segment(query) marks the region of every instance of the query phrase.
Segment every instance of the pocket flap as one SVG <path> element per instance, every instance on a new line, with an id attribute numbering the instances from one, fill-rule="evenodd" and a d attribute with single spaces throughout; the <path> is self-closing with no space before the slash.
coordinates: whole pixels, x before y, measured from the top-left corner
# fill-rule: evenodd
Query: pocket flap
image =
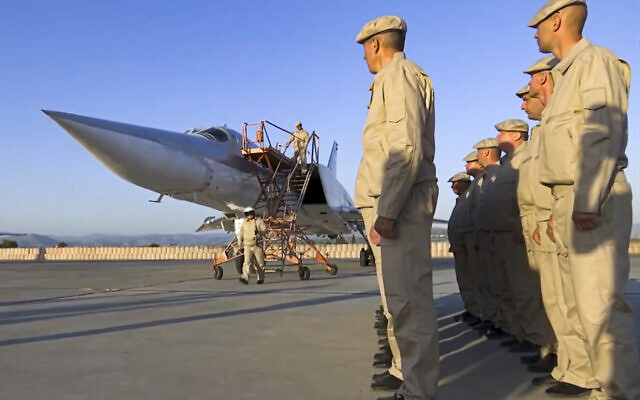
<path id="1" fill-rule="evenodd" d="M 589 89 L 582 91 L 582 100 L 584 108 L 590 110 L 595 110 L 605 106 L 606 104 L 606 91 L 604 87 L 595 88 Z"/>

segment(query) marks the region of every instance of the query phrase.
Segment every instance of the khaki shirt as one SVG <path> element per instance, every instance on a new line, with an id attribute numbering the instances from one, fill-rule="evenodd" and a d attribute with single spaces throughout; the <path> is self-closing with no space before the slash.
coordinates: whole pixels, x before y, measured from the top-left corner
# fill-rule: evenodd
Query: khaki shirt
<path id="1" fill-rule="evenodd" d="M 494 185 L 496 181 L 499 167 L 499 163 L 497 163 L 486 167 L 475 193 L 472 206 L 472 217 L 476 230 L 488 231 L 493 229 L 493 214 L 487 214 L 492 212 L 490 203 L 486 197 L 486 193 L 492 189 L 487 190 L 487 187 Z"/>
<path id="2" fill-rule="evenodd" d="M 471 222 L 470 213 L 470 207 L 471 199 L 469 191 L 470 187 L 467 190 L 456 198 L 456 204 L 453 209 L 448 224 L 448 238 L 451 245 L 451 251 L 457 251 L 465 249 L 465 244 L 462 235 L 473 228 L 469 226 Z"/>
<path id="3" fill-rule="evenodd" d="M 294 149 L 298 151 L 302 151 L 306 150 L 307 145 L 309 141 L 310 136 L 306 130 L 302 129 L 297 129 L 292 135 L 286 143 L 285 147 L 289 145 L 293 141 Z"/>
<path id="4" fill-rule="evenodd" d="M 480 211 L 481 226 L 486 230 L 511 231 L 521 231 L 520 214 L 517 197 L 517 188 L 519 177 L 519 169 L 523 160 L 528 154 L 526 150 L 528 146 L 528 142 L 522 142 L 514 151 L 512 155 L 503 157 L 500 166 L 493 166 L 487 169 L 488 175 L 485 173 L 483 192 L 479 204 Z"/>
<path id="5" fill-rule="evenodd" d="M 616 173 L 626 167 L 628 163 L 625 153 L 628 135 L 627 126 L 627 117 L 630 70 L 628 64 L 607 49 L 595 46 L 583 37 L 552 71 L 555 87 L 550 103 L 546 106 L 541 123 L 542 129 L 540 181 L 548 185 L 572 185 L 575 193 L 574 211 L 599 213 L 601 205 L 607 196 Z"/>
<path id="6" fill-rule="evenodd" d="M 267 230 L 266 225 L 262 219 L 257 217 L 250 220 L 249 219 L 245 219 L 240 229 L 238 236 L 238 241 L 239 245 L 249 246 L 262 245 L 259 243 L 261 237 L 261 233 Z"/>
<path id="7" fill-rule="evenodd" d="M 456 222 L 458 226 L 461 233 L 465 233 L 470 232 L 474 230 L 474 226 L 472 216 L 473 196 L 474 192 L 477 187 L 477 179 L 474 179 L 471 183 L 468 188 L 461 196 L 461 202 L 459 206 L 459 211 L 456 217 Z"/>
<path id="8" fill-rule="evenodd" d="M 396 52 L 391 61 L 377 73 L 371 86 L 371 98 L 368 115 L 362 138 L 363 146 L 363 154 L 356 179 L 355 194 L 355 205 L 359 208 L 373 207 L 377 204 L 377 212 L 379 216 L 396 219 L 400 212 L 411 189 L 415 184 L 436 180 L 434 160 L 435 145 L 434 138 L 435 117 L 433 88 L 429 77 L 418 65 L 406 59 L 404 53 Z"/>
<path id="9" fill-rule="evenodd" d="M 519 170 L 520 171 L 517 191 L 521 217 L 529 215 L 536 214 L 536 221 L 545 221 L 549 220 L 551 213 L 552 195 L 549 187 L 540 183 L 540 160 L 539 153 L 541 137 L 541 129 L 539 125 L 531 129 L 531 137 L 521 164 Z"/>
<path id="10" fill-rule="evenodd" d="M 478 219 L 477 210 L 478 204 L 482 189 L 484 173 L 483 171 L 480 175 L 476 176 L 467 191 L 470 200 L 469 207 L 469 214 L 473 231 L 478 229 Z"/>

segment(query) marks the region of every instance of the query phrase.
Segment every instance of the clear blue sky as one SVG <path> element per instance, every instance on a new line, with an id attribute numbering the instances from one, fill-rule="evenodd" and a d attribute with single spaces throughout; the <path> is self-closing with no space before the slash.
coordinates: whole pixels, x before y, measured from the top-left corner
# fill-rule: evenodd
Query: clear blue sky
<path id="1" fill-rule="evenodd" d="M 331 141 L 340 142 L 339 179 L 352 194 L 361 149 L 360 138 L 367 111 L 371 78 L 354 37 L 365 22 L 381 14 L 398 14 L 408 22 L 406 54 L 430 73 L 436 90 L 436 162 L 442 191 L 436 216 L 447 219 L 455 200 L 445 180 L 463 168 L 462 158 L 477 140 L 495 135 L 493 124 L 508 118 L 526 118 L 514 93 L 528 81 L 522 71 L 541 56 L 527 22 L 545 1 L 541 0 L 441 1 L 179 1 L 34 1 L 4 0 L 0 8 L 0 231 L 52 234 L 191 232 L 214 210 L 169 198 L 159 205 L 146 202 L 155 195 L 112 174 L 40 111 L 41 107 L 177 131 L 196 126 L 223 124 L 239 129 L 242 122 L 266 119 L 291 127 L 300 119 L 308 130 L 318 131 L 324 144 L 320 157 L 325 162 Z M 628 61 L 634 71 L 640 70 L 640 3 L 636 0 L 589 0 L 590 14 L 585 34 L 594 43 L 606 46 Z M 640 192 L 640 149 L 637 75 L 633 77 L 629 117 L 629 177 L 635 190 Z M 640 203 L 636 194 L 634 213 L 640 212 Z"/>

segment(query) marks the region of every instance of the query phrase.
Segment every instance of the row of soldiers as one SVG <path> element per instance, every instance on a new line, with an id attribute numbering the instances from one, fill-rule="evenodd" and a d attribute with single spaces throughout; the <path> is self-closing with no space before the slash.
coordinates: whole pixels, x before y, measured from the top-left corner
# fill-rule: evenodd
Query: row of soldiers
<path id="1" fill-rule="evenodd" d="M 520 358 L 530 371 L 546 374 L 532 379 L 534 385 L 547 386 L 546 394 L 565 397 L 591 395 L 592 399 L 640 399 L 640 380 L 633 311 L 624 296 L 629 270 L 628 248 L 631 226 L 631 192 L 623 171 L 626 167 L 627 111 L 630 74 L 628 65 L 608 50 L 593 45 L 581 36 L 587 13 L 584 0 L 551 0 L 528 24 L 535 28 L 540 51 L 554 54 L 543 58 L 524 71 L 529 77 L 529 84 L 516 93 L 529 119 L 540 122 L 530 131 L 525 121 L 510 119 L 494 125 L 498 136 L 481 140 L 473 146 L 475 150 L 465 157 L 466 171 L 454 175 L 449 181 L 458 197 L 449 222 L 449 235 L 459 287 L 466 311 L 459 317 L 491 339 L 503 339 L 501 344 L 513 352 L 534 353 Z"/>

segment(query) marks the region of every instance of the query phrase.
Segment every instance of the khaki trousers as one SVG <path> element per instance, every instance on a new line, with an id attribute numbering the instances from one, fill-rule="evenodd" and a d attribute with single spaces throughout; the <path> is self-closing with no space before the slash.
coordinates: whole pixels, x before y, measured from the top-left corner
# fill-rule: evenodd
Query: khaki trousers
<path id="1" fill-rule="evenodd" d="M 259 246 L 255 245 L 249 245 L 251 246 L 244 245 L 244 261 L 242 271 L 242 276 L 245 280 L 249 281 L 250 274 L 250 270 L 253 264 L 254 257 L 257 263 L 257 268 L 258 280 L 260 281 L 264 280 L 264 275 L 265 257 L 263 249 Z"/>
<path id="2" fill-rule="evenodd" d="M 587 352 L 595 376 L 602 389 L 591 394 L 594 399 L 640 399 L 640 371 L 634 324 L 634 313 L 624 295 L 629 275 L 630 265 L 628 251 L 632 220 L 631 199 L 631 189 L 624 175 L 621 171 L 616 177 L 608 196 L 601 206 L 599 226 L 592 230 L 582 231 L 576 229 L 572 219 L 574 196 L 574 186 L 553 186 L 554 202 L 552 210 L 557 243 L 561 258 L 567 261 L 568 271 L 563 271 L 563 285 L 567 279 L 572 286 L 574 298 L 572 302 L 567 301 L 568 312 L 578 314 L 578 333 L 585 339 Z"/>
<path id="3" fill-rule="evenodd" d="M 514 314 L 512 301 L 507 278 L 505 267 L 496 253 L 496 246 L 494 232 L 490 231 L 480 230 L 478 233 L 478 239 L 480 255 L 486 271 L 488 280 L 488 289 L 491 314 L 489 319 L 493 322 L 495 326 L 513 334 L 515 330 L 513 318 Z"/>
<path id="4" fill-rule="evenodd" d="M 306 148 L 301 145 L 294 144 L 293 160 L 295 161 L 298 157 L 300 160 L 300 164 L 303 168 L 304 167 L 306 166 Z"/>
<path id="5" fill-rule="evenodd" d="M 462 298 L 465 310 L 475 316 L 481 315 L 479 304 L 477 300 L 477 284 L 474 283 L 473 271 L 469 268 L 471 267 L 469 255 L 465 248 L 461 248 L 453 250 L 456 279 L 458 283 L 460 294 Z"/>
<path id="6" fill-rule="evenodd" d="M 530 210 L 533 212 L 521 212 L 522 229 L 522 233 L 527 250 L 527 257 L 529 261 L 529 265 L 536 273 L 539 283 L 536 296 L 540 298 L 543 306 L 539 311 L 542 316 L 539 317 L 542 325 L 540 325 L 542 342 L 540 350 L 540 356 L 543 357 L 550 353 L 558 354 L 558 341 L 551 325 L 551 319 L 558 316 L 556 293 L 556 284 L 560 287 L 560 277 L 557 271 L 557 260 L 555 271 L 549 267 L 548 262 L 538 255 L 541 251 L 541 246 L 533 240 L 533 233 L 538 225 L 536 217 L 535 210 Z M 547 300 L 545 301 L 544 291 L 552 295 L 547 294 Z"/>
<path id="7" fill-rule="evenodd" d="M 510 297 L 510 307 L 505 308 L 509 319 L 510 332 L 520 341 L 526 340 L 539 345 L 543 344 L 542 331 L 543 321 L 546 317 L 543 312 L 539 277 L 535 271 L 529 266 L 526 249 L 519 232 L 509 231 L 495 231 L 494 235 L 496 248 L 497 264 L 503 268 L 506 273 L 508 288 L 506 289 Z"/>
<path id="8" fill-rule="evenodd" d="M 540 267 L 541 286 L 543 303 L 550 323 L 557 340 L 557 365 L 551 374 L 554 379 L 584 387 L 592 388 L 598 386 L 591 369 L 590 362 L 585 362 L 588 358 L 583 340 L 571 334 L 573 330 L 565 328 L 577 323 L 577 315 L 569 315 L 566 303 L 560 263 L 555 243 L 546 235 L 547 222 L 537 222 L 542 244 L 539 245 L 532 240 L 536 261 Z"/>
<path id="9" fill-rule="evenodd" d="M 463 233 L 463 238 L 467 254 L 468 270 L 474 290 L 475 299 L 472 307 L 468 311 L 472 314 L 484 320 L 490 320 L 491 311 L 490 313 L 489 298 L 488 279 L 484 264 L 481 260 L 478 245 L 478 237 L 475 231 Z"/>
<path id="10" fill-rule="evenodd" d="M 438 382 L 439 362 L 438 328 L 433 289 L 430 247 L 430 236 L 434 210 L 437 202 L 438 188 L 436 182 L 425 182 L 413 186 L 406 200 L 396 224 L 397 237 L 390 239 L 382 239 L 381 248 L 383 277 L 389 309 L 394 319 L 394 330 L 402 358 L 402 369 L 404 380 L 398 391 L 406 400 L 435 400 Z"/>
<path id="11" fill-rule="evenodd" d="M 381 266 L 382 262 L 381 250 L 380 247 L 372 244 L 372 250 L 374 255 L 377 281 L 381 297 L 381 303 L 383 307 L 383 312 L 387 319 L 387 334 L 392 356 L 392 362 L 388 372 L 395 377 L 399 379 L 403 379 L 400 353 L 395 336 L 393 326 L 393 318 L 389 311 L 386 298 Z M 376 208 L 364 208 L 360 210 L 365 224 L 365 231 L 368 236 L 372 226 L 375 222 L 374 220 L 377 212 Z M 369 237 L 370 244 L 371 242 Z"/>

